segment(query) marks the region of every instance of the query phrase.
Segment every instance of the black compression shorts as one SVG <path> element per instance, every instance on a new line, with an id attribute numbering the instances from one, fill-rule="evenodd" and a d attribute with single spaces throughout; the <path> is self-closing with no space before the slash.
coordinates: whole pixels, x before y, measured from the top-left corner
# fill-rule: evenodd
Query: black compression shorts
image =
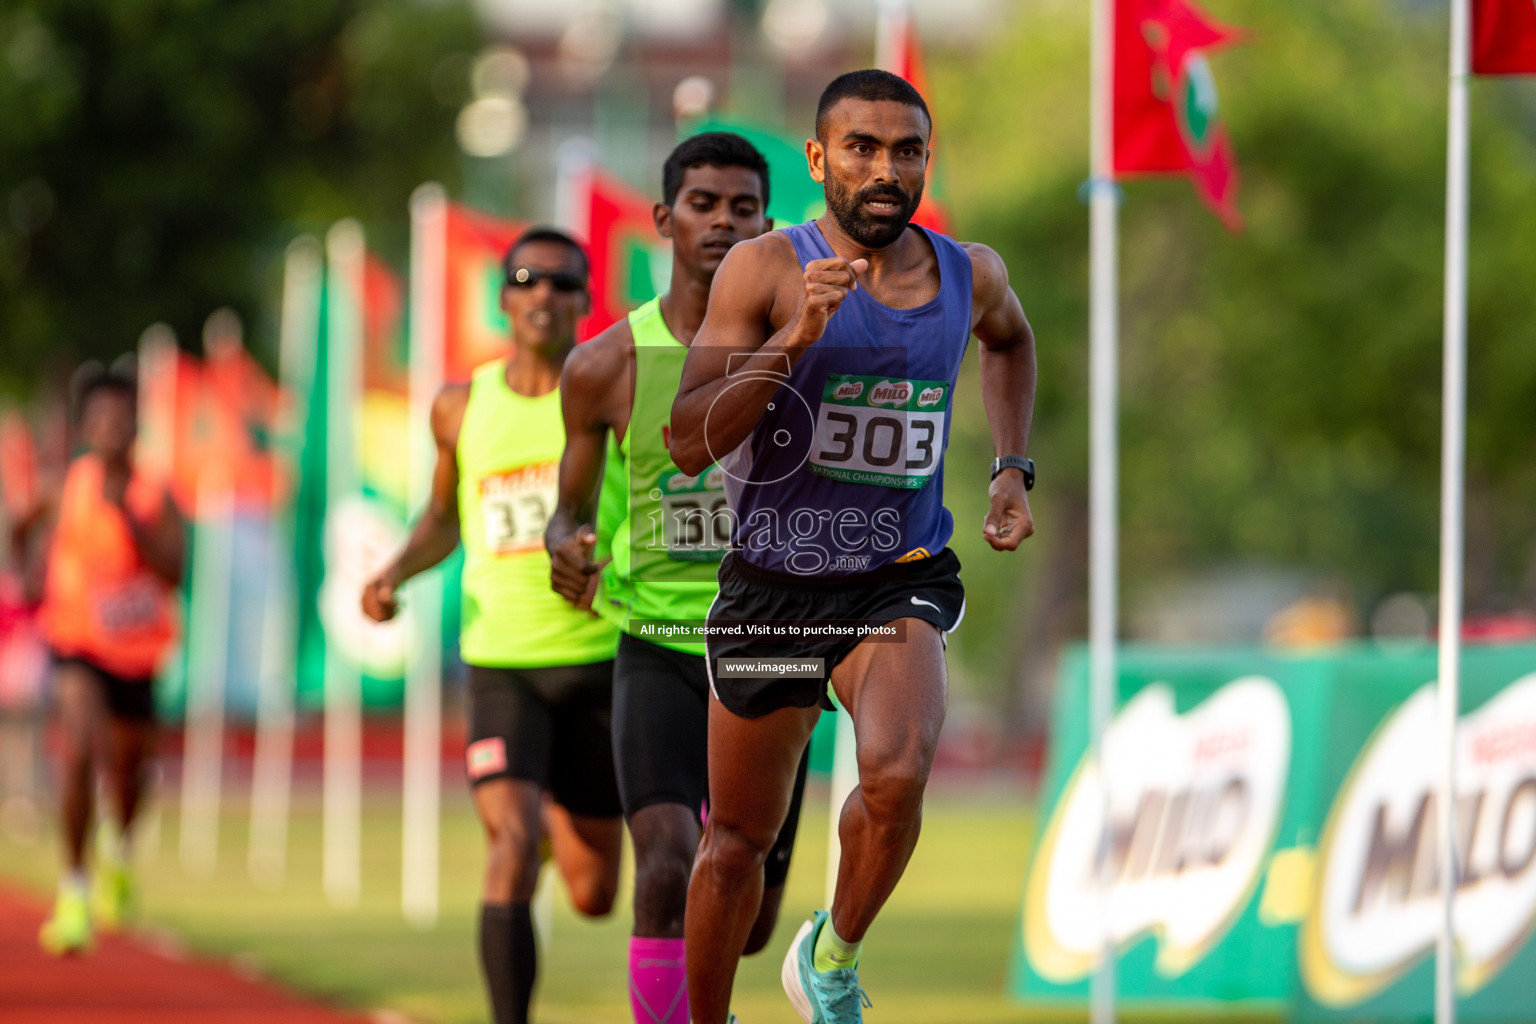
<path id="1" fill-rule="evenodd" d="M 665 803 L 680 804 L 698 813 L 707 806 L 707 738 L 709 686 L 705 659 L 622 634 L 615 663 L 613 710 L 614 757 L 626 820 L 648 806 Z M 809 749 L 801 757 L 789 813 L 766 865 L 765 884 L 770 888 L 784 883 L 789 868 L 802 801 Z"/>
<path id="2" fill-rule="evenodd" d="M 613 661 L 579 665 L 523 669 L 468 665 L 470 706 L 466 769 L 472 786 L 497 778 L 512 778 L 532 782 L 549 792 L 555 801 L 574 815 L 615 817 L 622 813 L 612 760 L 611 721 Z"/>
<path id="3" fill-rule="evenodd" d="M 947 547 L 934 556 L 850 576 L 821 578 L 769 571 L 748 564 L 734 552 L 727 555 L 720 569 L 720 593 L 709 613 L 708 660 L 713 691 L 726 709 L 743 718 L 757 718 L 784 707 L 834 707 L 827 695 L 827 681 L 833 669 L 862 641 L 858 635 L 819 636 L 798 640 L 768 640 L 746 635 L 722 635 L 717 629 L 741 623 L 783 623 L 878 626 L 903 618 L 923 619 L 945 633 L 955 630 L 964 614 L 964 589 L 959 577 L 960 561 Z M 819 678 L 734 675 L 719 663 L 721 659 L 823 659 L 824 675 Z"/>
<path id="4" fill-rule="evenodd" d="M 708 681 L 703 658 L 621 634 L 615 662 L 613 747 L 619 787 L 626 819 L 657 803 L 681 804 L 701 814 L 707 798 L 707 761 Z"/>

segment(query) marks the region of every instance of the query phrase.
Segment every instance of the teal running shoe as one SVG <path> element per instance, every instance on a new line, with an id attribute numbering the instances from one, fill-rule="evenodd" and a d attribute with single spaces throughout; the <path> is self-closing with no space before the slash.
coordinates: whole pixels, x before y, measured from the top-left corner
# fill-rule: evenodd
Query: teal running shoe
<path id="1" fill-rule="evenodd" d="M 819 973 L 814 967 L 814 950 L 819 932 L 829 919 L 827 911 L 818 910 L 798 931 L 786 955 L 781 972 L 781 982 L 792 1005 L 805 1024 L 862 1024 L 862 1008 L 873 1005 L 859 985 L 855 968 L 837 969 Z"/>

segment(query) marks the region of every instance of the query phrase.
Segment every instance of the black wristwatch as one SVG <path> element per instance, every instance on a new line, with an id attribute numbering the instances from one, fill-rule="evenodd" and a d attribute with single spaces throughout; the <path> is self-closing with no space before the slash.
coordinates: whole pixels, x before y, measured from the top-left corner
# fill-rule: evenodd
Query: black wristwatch
<path id="1" fill-rule="evenodd" d="M 1035 465 L 1032 459 L 1016 455 L 1008 455 L 994 458 L 991 465 L 991 479 L 995 480 L 999 473 L 1008 468 L 1017 468 L 1022 470 L 1026 492 L 1033 488 L 1035 480 Z"/>

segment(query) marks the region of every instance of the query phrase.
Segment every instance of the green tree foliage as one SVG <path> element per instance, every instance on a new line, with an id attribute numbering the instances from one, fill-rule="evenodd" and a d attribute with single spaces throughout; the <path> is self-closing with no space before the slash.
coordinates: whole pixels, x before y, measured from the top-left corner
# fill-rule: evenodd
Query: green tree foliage
<path id="1" fill-rule="evenodd" d="M 13 0 L 0 9 L 0 251 L 0 375 L 25 388 L 49 358 L 109 356 L 130 348 L 150 321 L 168 320 L 183 339 L 194 338 L 211 309 L 231 304 L 248 317 L 274 301 L 281 248 L 300 228 L 319 229 L 344 214 L 399 223 L 412 186 L 454 170 L 453 114 L 467 89 L 464 72 L 479 35 L 466 5 L 431 5 L 398 0 Z"/>
<path id="2" fill-rule="evenodd" d="M 1446 86 L 1446 19 L 1382 0 L 1274 4 L 1263 0 L 1209 0 L 1214 16 L 1250 30 L 1247 42 L 1211 60 L 1242 171 L 1243 234 L 1226 233 L 1182 179 L 1128 181 L 1122 211 L 1122 561 L 1126 602 L 1132 605 L 1181 572 L 1234 563 L 1295 567 L 1342 583 L 1366 611 L 1386 591 L 1437 588 Z M 1009 573 L 970 573 L 978 637 L 957 642 L 977 678 L 1008 679 L 1037 643 L 1083 633 L 1087 448 L 1087 211 L 1075 195 L 1087 172 L 1087 10 L 1079 3 L 1026 4 L 986 54 L 941 66 L 934 85 L 940 161 L 964 235 L 1000 250 L 1040 339 L 1041 389 L 1032 449 L 1042 469 L 1036 507 L 1040 535 Z M 1468 608 L 1486 610 L 1536 587 L 1536 229 L 1536 150 L 1522 130 L 1534 95 L 1528 82 L 1474 83 L 1468 565 Z M 979 484 L 955 487 L 960 538 L 986 560 L 971 534 L 982 510 Z M 952 453 L 987 448 L 985 425 L 975 405 L 962 409 Z"/>

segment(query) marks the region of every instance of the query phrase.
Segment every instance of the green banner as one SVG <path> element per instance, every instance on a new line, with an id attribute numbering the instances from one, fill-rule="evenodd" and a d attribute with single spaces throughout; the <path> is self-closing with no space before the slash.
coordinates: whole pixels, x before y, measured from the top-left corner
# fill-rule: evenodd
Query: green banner
<path id="1" fill-rule="evenodd" d="M 1438 764 L 1434 703 L 1435 651 L 1430 647 L 1392 653 L 1362 648 L 1324 656 L 1286 657 L 1251 651 L 1183 652 L 1129 648 L 1122 655 L 1116 716 L 1106 737 L 1104 767 L 1088 756 L 1087 656 L 1077 651 L 1065 663 L 1039 841 L 1031 859 L 1013 961 L 1013 992 L 1028 1005 L 1083 1006 L 1106 927 L 1117 951 L 1117 997 L 1130 1013 L 1265 1015 L 1304 1021 L 1414 1021 L 1430 1016 L 1433 994 L 1433 952 L 1440 907 L 1434 806 Z M 1464 656 L 1457 770 L 1457 930 L 1462 1020 L 1483 1022 L 1525 1021 L 1536 1002 L 1536 948 L 1527 940 L 1536 921 L 1536 647 L 1469 649 Z M 1112 885 L 1108 912 L 1101 914 L 1094 884 L 1102 876 Z"/>
<path id="2" fill-rule="evenodd" d="M 733 132 L 743 137 L 762 153 L 769 166 L 770 190 L 768 213 L 778 227 L 799 224 L 819 217 L 826 209 L 823 186 L 810 177 L 805 152 L 806 138 L 727 117 L 717 117 L 688 125 L 681 133 L 685 136 L 711 131 Z"/>

